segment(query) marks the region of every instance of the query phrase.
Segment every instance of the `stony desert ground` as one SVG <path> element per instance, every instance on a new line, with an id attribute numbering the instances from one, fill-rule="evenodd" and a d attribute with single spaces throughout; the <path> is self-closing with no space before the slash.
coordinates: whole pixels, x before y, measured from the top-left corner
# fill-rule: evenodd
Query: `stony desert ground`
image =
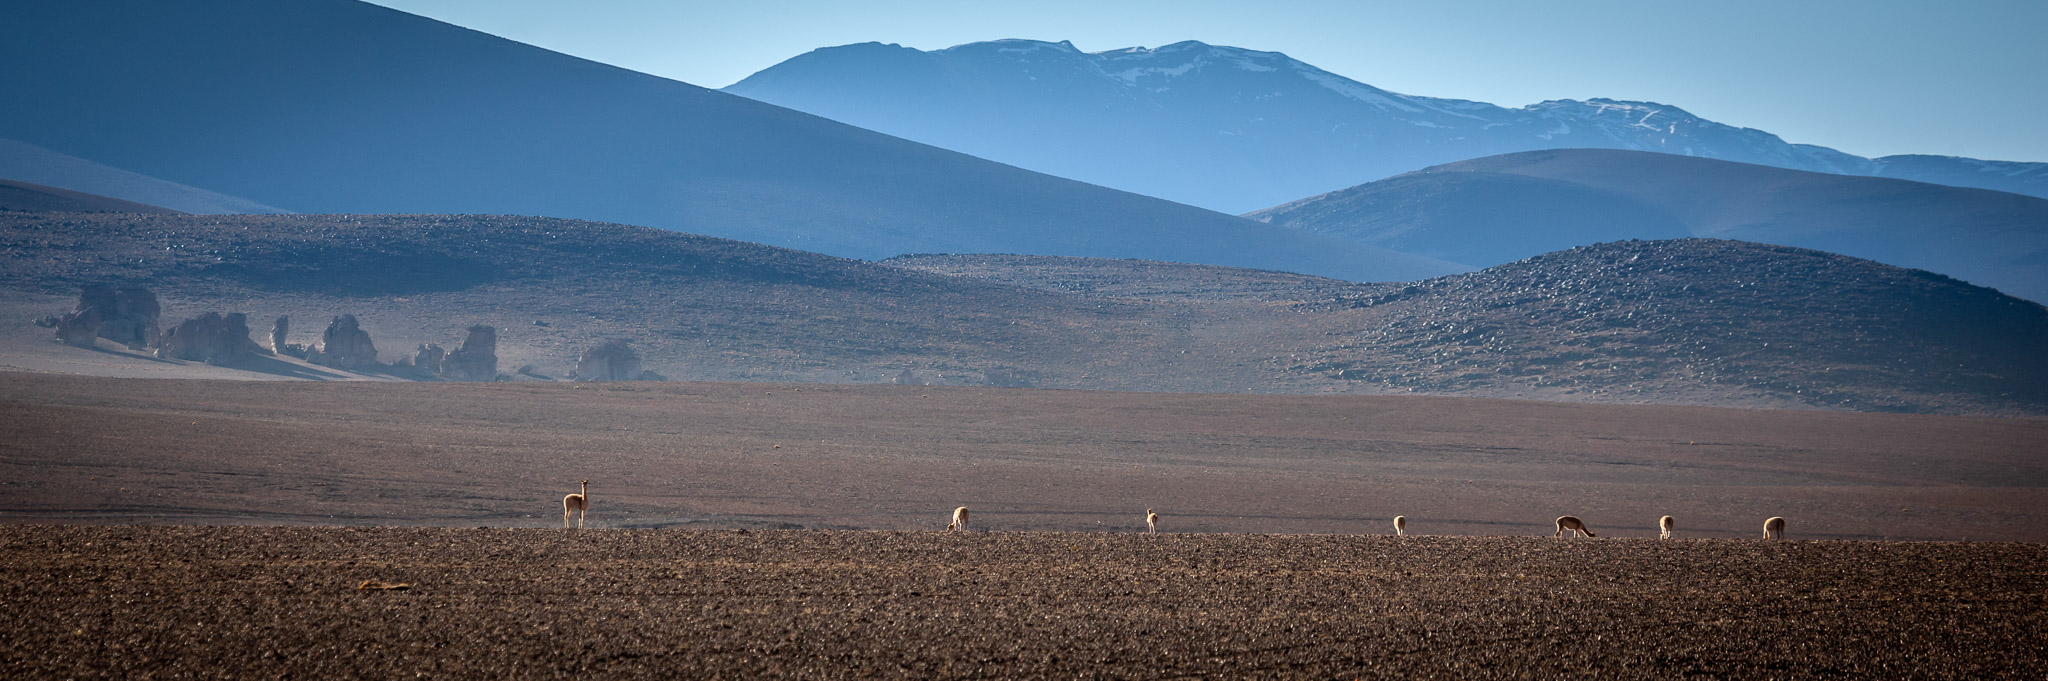
<path id="1" fill-rule="evenodd" d="M 0 372 L 0 605 L 17 614 L 0 627 L 0 675 L 9 678 L 386 678 L 755 677 L 1042 678 L 1317 677 L 1321 678 L 2038 677 L 2048 670 L 2048 517 L 2048 420 L 1582 404 L 1435 397 L 1164 394 L 951 387 L 734 383 L 437 383 L 148 380 Z M 560 530 L 560 497 L 591 479 L 591 530 Z M 1587 519 L 1600 539 L 1550 539 L 1550 519 L 1567 512 Z M 949 508 L 974 507 L 974 533 L 941 534 Z M 1755 539 L 1767 515 L 1790 517 L 1792 542 Z M 1660 514 L 1678 516 L 1680 540 L 1653 539 Z M 1162 534 L 1141 533 L 1144 507 L 1166 515 Z M 1412 537 L 1388 537 L 1392 515 L 1408 515 Z M 357 590 L 364 581 L 409 585 L 405 590 Z"/>
<path id="2" fill-rule="evenodd" d="M 986 530 L 1128 531 L 1141 528 L 1144 508 L 1158 508 L 1169 532 L 1383 534 L 1396 514 L 1409 517 L 1411 533 L 1541 536 L 1559 514 L 1577 514 L 1604 537 L 1653 537 L 1658 516 L 1675 515 L 1681 538 L 1756 537 L 1765 517 L 1787 516 L 1792 538 L 2048 542 L 2048 420 L 1640 405 L 1604 405 L 1441 397 L 1176 394 L 918 386 L 733 383 L 425 383 L 140 380 L 0 372 L 0 523 L 560 526 L 560 497 L 591 480 L 592 528 L 940 529 L 953 506 L 970 505 Z"/>
<path id="3" fill-rule="evenodd" d="M 0 622 L 0 672 L 11 678 L 1390 678 L 2041 678 L 2048 670 L 2048 549 L 2038 544 L 1289 535 L 815 531 L 13 526 L 0 528 L 0 602 L 14 615 Z M 369 580 L 405 590 L 359 590 Z"/>

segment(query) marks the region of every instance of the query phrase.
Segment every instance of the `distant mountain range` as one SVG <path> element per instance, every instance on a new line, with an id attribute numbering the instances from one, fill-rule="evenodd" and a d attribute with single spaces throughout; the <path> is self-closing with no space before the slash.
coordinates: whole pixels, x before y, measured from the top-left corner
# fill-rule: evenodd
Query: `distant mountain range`
<path id="1" fill-rule="evenodd" d="M 0 136 L 24 147 L 270 209 L 302 213 L 470 213 L 554 216 L 646 225 L 860 258 L 934 252 L 1017 252 L 1156 259 L 1292 270 L 1356 280 L 1398 280 L 1458 271 L 1449 264 L 1019 169 L 738 97 L 568 56 L 354 0 L 81 0 L 8 4 L 0 16 L 10 28 L 0 46 Z M 154 203 L 134 196 L 19 176 L 23 180 Z"/>
<path id="2" fill-rule="evenodd" d="M 1190 42 L 1087 53 L 1066 42 L 1000 40 L 931 51 L 874 43 L 830 47 L 799 55 L 729 86 L 724 91 L 1028 169 L 1232 213 L 1245 212 L 1426 167 L 1509 152 L 1565 148 L 1610 148 L 1661 152 L 1819 172 L 1890 177 L 2048 197 L 2048 164 L 1912 155 L 1868 159 L 1817 146 L 1789 143 L 1768 132 L 1716 123 L 1666 104 L 1601 99 L 1548 101 L 1518 108 L 1389 92 L 1293 59 L 1283 54 Z"/>
<path id="3" fill-rule="evenodd" d="M 1693 236 L 1735 239 L 1823 250 L 1905 267 L 1930 270 L 2037 301 L 2048 301 L 2048 198 L 1883 178 L 1843 176 L 1664 154 L 1615 150 L 1557 150 L 1514 153 L 1442 165 L 1251 213 L 1252 218 L 1481 268 L 1586 244 L 1627 239 L 1666 239 Z"/>

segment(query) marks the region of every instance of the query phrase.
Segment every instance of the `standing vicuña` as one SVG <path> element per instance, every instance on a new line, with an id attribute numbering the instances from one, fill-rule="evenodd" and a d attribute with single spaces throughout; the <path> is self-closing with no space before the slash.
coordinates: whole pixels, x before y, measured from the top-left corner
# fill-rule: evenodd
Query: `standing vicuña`
<path id="1" fill-rule="evenodd" d="M 1659 523 L 1661 532 L 1660 539 L 1668 539 L 1673 538 L 1674 524 L 1674 517 L 1666 515 L 1661 517 Z"/>
<path id="2" fill-rule="evenodd" d="M 968 507 L 963 506 L 955 509 L 953 513 L 952 520 L 947 527 L 947 531 L 968 531 L 968 522 L 970 514 Z"/>
<path id="3" fill-rule="evenodd" d="M 581 492 L 567 495 L 563 498 L 564 518 L 565 529 L 570 527 L 569 521 L 572 510 L 577 513 L 576 527 L 581 529 L 590 503 L 587 495 L 588 485 L 588 480 L 582 480 L 581 485 Z"/>
<path id="4" fill-rule="evenodd" d="M 1156 533 L 1160 517 L 1153 509 L 1149 508 L 1147 510 L 1146 522 L 1148 526 L 1148 532 Z"/>
<path id="5" fill-rule="evenodd" d="M 1784 539 L 1785 519 L 1781 517 L 1771 517 L 1765 521 L 1764 528 L 1764 539 Z"/>
<path id="6" fill-rule="evenodd" d="M 1396 516 L 1393 520 L 1394 526 L 1396 530 L 1397 536 L 1404 536 L 1405 532 L 1406 520 L 1405 516 Z"/>
<path id="7" fill-rule="evenodd" d="M 1595 537 L 1594 533 L 1590 531 L 1582 520 L 1574 516 L 1560 516 L 1555 522 L 1557 530 L 1555 537 L 1567 537 L 1567 531 L 1574 531 L 1585 537 Z"/>

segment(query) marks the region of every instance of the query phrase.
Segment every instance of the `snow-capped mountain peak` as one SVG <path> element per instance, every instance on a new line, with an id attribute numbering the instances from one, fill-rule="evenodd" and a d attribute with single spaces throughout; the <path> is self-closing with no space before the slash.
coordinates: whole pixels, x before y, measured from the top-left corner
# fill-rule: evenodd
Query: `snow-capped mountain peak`
<path id="1" fill-rule="evenodd" d="M 1863 158 L 1822 147 L 1789 143 L 1768 132 L 1714 122 L 1670 104 L 1609 98 L 1555 99 L 1512 109 L 1481 102 L 1391 92 L 1274 52 L 1191 41 L 1086 52 L 1069 43 L 1014 39 L 964 44 L 932 52 L 873 44 L 816 50 L 751 76 L 726 91 L 899 136 L 1048 173 L 1229 212 L 1245 212 L 1434 165 L 1511 152 L 1561 148 L 1607 148 L 1653 151 L 1840 174 L 1881 175 L 2048 196 L 2048 165 L 1919 157 Z"/>

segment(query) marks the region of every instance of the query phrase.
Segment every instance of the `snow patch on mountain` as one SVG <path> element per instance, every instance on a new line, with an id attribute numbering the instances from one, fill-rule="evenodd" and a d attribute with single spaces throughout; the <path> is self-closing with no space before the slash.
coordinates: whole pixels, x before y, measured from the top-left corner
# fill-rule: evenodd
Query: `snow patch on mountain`
<path id="1" fill-rule="evenodd" d="M 1303 77 L 1343 96 L 1383 108 L 1392 108 L 1410 112 L 1420 113 L 1424 109 L 1401 102 L 1383 91 L 1302 64 L 1298 70 Z"/>
<path id="2" fill-rule="evenodd" d="M 1024 39 L 1004 39 L 982 43 L 972 43 L 952 48 L 968 47 L 984 45 L 991 46 L 999 53 L 1007 53 L 1026 54 L 1043 50 L 1049 50 L 1072 53 L 1080 53 L 1078 49 L 1069 41 L 1062 40 L 1056 43 Z"/>
<path id="3" fill-rule="evenodd" d="M 1869 159 L 1814 145 L 1792 144 L 1768 132 L 1713 122 L 1669 104 L 1601 98 L 1550 100 L 1511 109 L 1484 102 L 1393 93 L 1273 52 L 1184 41 L 1162 46 L 1082 52 L 1066 41 L 1002 40 L 924 52 L 929 61 L 827 48 L 790 60 L 726 88 L 728 92 L 1042 172 L 1237 214 L 1434 165 L 1512 152 L 1562 148 L 1604 148 L 1652 151 L 1839 174 L 1874 175 L 2048 196 L 2048 164 L 1916 156 Z"/>
<path id="4" fill-rule="evenodd" d="M 1112 76 L 1129 84 L 1135 85 L 1142 78 L 1147 76 L 1166 77 L 1180 76 L 1192 70 L 1198 65 L 1194 61 L 1174 67 L 1166 68 L 1159 67 L 1145 68 L 1133 68 L 1113 73 Z"/>

